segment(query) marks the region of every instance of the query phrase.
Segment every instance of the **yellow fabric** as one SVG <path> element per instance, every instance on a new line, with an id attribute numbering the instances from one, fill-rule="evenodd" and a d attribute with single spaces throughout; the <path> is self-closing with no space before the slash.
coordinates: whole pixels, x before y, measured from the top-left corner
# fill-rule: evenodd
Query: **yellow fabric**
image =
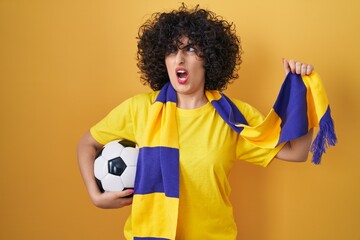
<path id="1" fill-rule="evenodd" d="M 147 234 L 150 230 L 154 236 L 161 238 L 165 238 L 172 235 L 173 232 L 176 232 L 177 220 L 177 214 L 169 214 L 168 209 L 178 209 L 178 198 L 169 198 L 164 196 L 164 193 L 151 193 L 153 194 L 140 195 L 133 199 L 133 204 L 140 206 L 148 203 L 148 201 L 152 203 L 151 207 L 147 208 L 145 212 L 141 212 L 141 219 L 132 219 L 132 226 L 141 226 L 144 220 L 147 224 L 145 228 L 136 228 L 136 235 L 139 237 L 147 237 Z M 132 208 L 132 215 L 137 215 L 138 208 Z M 135 229 L 132 230 L 135 232 Z"/>
<path id="2" fill-rule="evenodd" d="M 237 124 L 238 128 L 239 127 L 243 126 L 244 128 L 240 135 L 242 136 L 246 136 L 245 139 L 249 140 L 254 144 L 261 147 L 266 148 L 273 148 L 277 145 L 281 130 L 281 120 L 274 110 L 272 109 L 263 122 L 256 126 L 252 127 L 242 124 Z"/>
<path id="3" fill-rule="evenodd" d="M 246 141 L 232 130 L 221 118 L 209 103 L 200 108 L 191 110 L 176 109 L 176 119 L 179 135 L 180 157 L 180 189 L 179 212 L 177 228 L 177 239 L 236 239 L 236 227 L 229 198 L 231 190 L 228 180 L 228 176 L 234 163 L 238 160 L 243 160 L 263 166 L 267 166 L 282 146 L 272 149 L 262 149 Z M 149 108 L 157 93 L 152 93 L 136 96 L 119 105 L 106 117 L 91 129 L 94 139 L 100 139 L 105 142 L 125 136 L 136 142 L 140 142 L 144 131 Z M 255 109 L 246 103 L 232 99 L 236 105 L 244 115 L 251 126 L 257 125 L 263 121 L 262 115 Z M 130 216 L 125 227 L 125 233 L 126 239 L 132 239 L 132 227 Z"/>
<path id="4" fill-rule="evenodd" d="M 302 78 L 305 85 L 308 90 L 307 93 L 308 115 L 309 125 L 309 129 L 313 128 L 314 127 L 318 127 L 319 125 L 320 120 L 327 110 L 328 106 L 328 99 L 322 83 L 318 74 L 313 73 L 309 76 L 303 76 Z"/>
<path id="5" fill-rule="evenodd" d="M 178 148 L 177 125 L 175 121 L 171 121 L 172 116 L 170 116 L 171 112 L 175 111 L 176 107 L 176 104 L 172 102 L 165 103 L 165 105 L 156 101 L 151 107 L 147 121 L 149 121 L 147 128 L 144 132 L 144 136 L 138 144 L 140 147 L 143 146 L 153 147 L 156 146 L 165 146 L 169 147 Z M 157 131 L 157 129 L 163 129 L 163 131 Z M 151 121 L 148 119 L 154 119 Z"/>

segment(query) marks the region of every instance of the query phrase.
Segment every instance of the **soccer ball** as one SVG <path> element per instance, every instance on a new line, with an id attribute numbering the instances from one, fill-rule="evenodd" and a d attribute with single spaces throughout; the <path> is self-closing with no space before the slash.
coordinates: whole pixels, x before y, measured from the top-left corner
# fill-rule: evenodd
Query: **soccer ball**
<path id="1" fill-rule="evenodd" d="M 126 189 L 134 188 L 134 184 L 135 178 L 136 168 L 138 153 L 138 148 L 136 148 L 136 144 L 130 141 L 126 140 L 116 140 L 105 144 L 101 151 L 98 154 L 95 160 L 94 165 L 94 173 L 96 180 L 98 186 L 101 192 L 110 191 L 122 191 Z"/>

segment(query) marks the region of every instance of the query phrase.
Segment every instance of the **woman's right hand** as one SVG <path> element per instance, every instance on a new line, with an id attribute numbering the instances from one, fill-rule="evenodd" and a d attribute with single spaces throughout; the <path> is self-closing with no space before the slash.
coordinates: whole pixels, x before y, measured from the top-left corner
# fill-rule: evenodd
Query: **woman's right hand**
<path id="1" fill-rule="evenodd" d="M 133 204 L 132 203 L 133 197 L 126 197 L 130 195 L 134 192 L 132 189 L 128 189 L 120 192 L 107 192 L 94 194 L 94 196 L 91 196 L 92 201 L 96 207 L 102 208 L 106 209 L 119 208 Z"/>

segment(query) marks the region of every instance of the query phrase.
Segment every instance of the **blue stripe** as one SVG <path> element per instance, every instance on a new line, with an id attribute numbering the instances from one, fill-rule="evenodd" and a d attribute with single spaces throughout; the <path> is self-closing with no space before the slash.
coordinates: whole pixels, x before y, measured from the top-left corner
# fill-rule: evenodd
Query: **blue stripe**
<path id="1" fill-rule="evenodd" d="M 320 120 L 319 126 L 320 128 L 316 137 L 313 142 L 311 147 L 311 151 L 313 154 L 312 162 L 316 164 L 320 164 L 322 155 L 326 152 L 327 147 L 331 146 L 335 146 L 337 139 L 335 132 L 333 120 L 331 116 L 331 113 L 330 106 L 328 106 L 327 110 Z"/>
<path id="2" fill-rule="evenodd" d="M 286 78 L 281 88 L 280 92 L 276 101 L 273 108 L 278 115 L 282 120 L 281 127 L 281 132 L 280 136 L 279 143 L 286 142 L 304 135 L 308 132 L 307 104 L 306 98 L 306 94 L 307 90 L 300 75 L 293 74 L 289 73 Z"/>
<path id="3" fill-rule="evenodd" d="M 175 102 L 176 104 L 177 99 L 176 92 L 170 83 L 171 82 L 167 82 L 162 88 L 160 91 L 159 95 L 157 97 L 156 101 L 159 102 L 165 103 L 169 101 L 170 102 Z"/>
<path id="4" fill-rule="evenodd" d="M 179 198 L 179 150 L 175 148 L 163 147 L 144 147 L 140 148 L 137 166 L 135 185 L 134 189 L 136 194 L 146 194 L 158 192 L 164 192 L 166 196 Z"/>
<path id="5" fill-rule="evenodd" d="M 211 103 L 216 110 L 217 112 L 228 125 L 239 134 L 243 129 L 243 127 L 236 127 L 235 124 L 244 124 L 248 125 L 248 123 L 243 115 L 236 106 L 226 95 L 222 94 L 221 95 L 222 97 L 218 100 L 213 100 Z"/>

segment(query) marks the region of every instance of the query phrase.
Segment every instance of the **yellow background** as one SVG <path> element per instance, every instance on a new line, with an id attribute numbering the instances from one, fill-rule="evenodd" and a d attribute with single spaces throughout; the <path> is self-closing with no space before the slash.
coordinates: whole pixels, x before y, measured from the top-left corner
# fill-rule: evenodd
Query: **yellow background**
<path id="1" fill-rule="evenodd" d="M 79 173 L 76 158 L 76 144 L 84 132 L 121 101 L 135 94 L 150 90 L 140 84 L 135 61 L 137 28 L 154 12 L 178 7 L 180 1 L 162 0 L 121 1 L 67 0 L 52 1 L 48 0 L 0 0 L 0 153 L 0 239 L 8 240 L 29 239 L 44 240 L 85 239 L 89 240 L 110 239 L 122 239 L 122 227 L 130 209 L 104 210 L 95 208 L 90 201 Z M 225 93 L 249 102 L 265 114 L 271 107 L 284 76 L 281 63 L 282 58 L 292 58 L 313 64 L 322 78 L 330 100 L 339 140 L 338 147 L 329 149 L 319 167 L 308 162 L 299 164 L 275 161 L 266 169 L 241 162 L 237 164 L 231 176 L 233 191 L 231 195 L 241 240 L 360 240 L 360 199 L 359 114 L 360 96 L 359 92 L 360 20 L 360 0 L 315 0 L 231 1 L 188 1 L 188 6 L 199 2 L 202 7 L 210 9 L 236 24 L 238 33 L 241 37 L 244 51 L 240 77 Z"/>

